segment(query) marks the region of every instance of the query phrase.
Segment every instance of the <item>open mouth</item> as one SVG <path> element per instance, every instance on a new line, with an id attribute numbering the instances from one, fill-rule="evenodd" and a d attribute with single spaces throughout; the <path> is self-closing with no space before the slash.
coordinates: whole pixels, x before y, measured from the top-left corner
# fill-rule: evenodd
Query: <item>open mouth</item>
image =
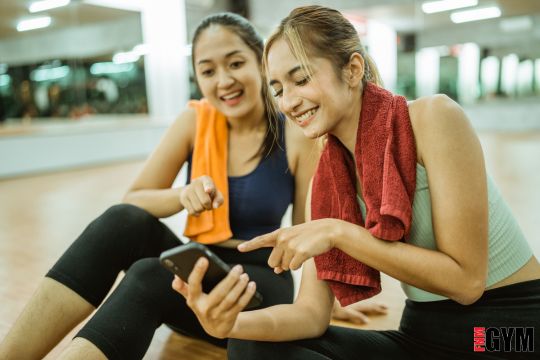
<path id="1" fill-rule="evenodd" d="M 297 123 L 302 127 L 307 126 L 311 121 L 316 113 L 318 109 L 318 107 L 309 110 L 298 116 L 294 117 Z"/>
<path id="2" fill-rule="evenodd" d="M 241 98 L 244 93 L 243 90 L 239 90 L 220 97 L 220 100 L 224 101 L 226 104 L 230 106 L 235 105 L 240 102 Z"/>

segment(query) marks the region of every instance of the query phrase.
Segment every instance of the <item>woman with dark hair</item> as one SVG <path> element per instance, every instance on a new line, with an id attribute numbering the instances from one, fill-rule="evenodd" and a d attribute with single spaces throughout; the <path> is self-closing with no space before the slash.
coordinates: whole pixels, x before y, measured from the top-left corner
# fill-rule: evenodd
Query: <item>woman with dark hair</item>
<path id="1" fill-rule="evenodd" d="M 320 6 L 294 8 L 267 41 L 263 58 L 264 69 L 280 110 L 301 128 L 308 138 L 325 137 L 325 144 L 308 196 L 307 223 L 273 231 L 238 246 L 239 251 L 247 252 L 272 247 L 268 262 L 277 274 L 304 265 L 299 294 L 294 304 L 284 304 L 249 312 L 240 312 L 255 291 L 231 274 L 209 294 L 201 294 L 200 281 L 208 264 L 200 259 L 186 284 L 176 277 L 173 285 L 186 299 L 206 331 L 214 336 L 238 339 L 229 341 L 229 358 L 237 359 L 537 359 L 540 342 L 533 329 L 540 328 L 540 299 L 540 266 L 518 225 L 493 182 L 486 174 L 481 146 L 465 114 L 458 104 L 441 94 L 409 102 L 382 88 L 375 65 L 365 51 L 353 26 L 338 11 Z M 328 326 L 334 297 L 344 305 L 373 296 L 380 291 L 379 270 L 401 281 L 407 299 L 399 330 L 387 331 L 362 330 Z"/>
<path id="2" fill-rule="evenodd" d="M 196 78 L 204 99 L 192 102 L 168 130 L 124 198 L 124 204 L 113 206 L 91 223 L 51 269 L 0 347 L 0 358 L 35 359 L 43 357 L 74 327 L 98 308 L 61 356 L 64 360 L 85 358 L 134 359 L 143 357 L 157 328 L 163 323 L 184 334 L 201 338 L 223 347 L 227 341 L 207 335 L 186 303 L 170 286 L 173 276 L 161 266 L 157 258 L 161 252 L 182 243 L 160 220 L 186 209 L 189 215 L 185 234 L 193 240 L 205 243 L 227 263 L 235 264 L 242 281 L 255 283 L 263 298 L 262 307 L 293 301 L 293 281 L 290 274 L 276 274 L 266 264 L 270 249 L 265 249 L 248 254 L 237 252 L 236 247 L 239 243 L 278 228 L 289 204 L 293 203 L 292 222 L 296 224 L 303 222 L 306 193 L 318 157 L 313 144 L 294 127 L 285 128 L 283 118 L 268 110 L 263 98 L 267 90 L 261 75 L 263 40 L 245 18 L 229 13 L 222 13 L 205 18 L 197 29 L 193 40 L 192 57 Z M 185 161 L 190 164 L 191 177 L 188 185 L 172 189 L 175 179 Z M 119 285 L 103 303 L 121 270 L 127 272 Z"/>

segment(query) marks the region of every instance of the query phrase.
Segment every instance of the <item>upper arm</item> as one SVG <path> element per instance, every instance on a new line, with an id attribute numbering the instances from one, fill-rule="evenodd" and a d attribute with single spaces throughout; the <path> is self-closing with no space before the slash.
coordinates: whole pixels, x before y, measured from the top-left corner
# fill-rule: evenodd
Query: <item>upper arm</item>
<path id="1" fill-rule="evenodd" d="M 487 274 L 488 213 L 487 184 L 483 155 L 480 143 L 469 121 L 460 106 L 447 97 L 439 95 L 425 99 L 421 99 L 410 107 L 411 120 L 417 144 L 419 158 L 426 168 L 431 198 L 433 228 L 438 250 L 449 256 L 461 266 L 471 277 L 485 281 Z"/>
<path id="2" fill-rule="evenodd" d="M 142 170 L 128 191 L 144 189 L 160 189 L 169 188 L 173 183 L 177 175 L 192 149 L 195 136 L 196 124 L 196 109 L 188 108 L 182 112 L 174 122 L 167 130 L 156 148 L 152 153 L 146 162 Z"/>
<path id="3" fill-rule="evenodd" d="M 293 224 L 299 224 L 305 222 L 305 216 L 306 200 L 310 181 L 314 173 L 320 154 L 319 148 L 317 144 L 314 140 L 309 139 L 300 131 L 296 125 L 287 126 L 286 137 L 287 155 L 289 159 L 289 163 L 294 176 L 295 185 L 293 209 Z"/>

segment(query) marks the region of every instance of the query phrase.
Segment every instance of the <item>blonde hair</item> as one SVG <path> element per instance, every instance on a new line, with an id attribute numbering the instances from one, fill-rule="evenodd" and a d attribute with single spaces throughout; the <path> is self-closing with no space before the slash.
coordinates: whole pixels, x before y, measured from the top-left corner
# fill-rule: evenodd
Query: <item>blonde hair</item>
<path id="1" fill-rule="evenodd" d="M 266 83 L 266 79 L 268 68 L 268 53 L 273 43 L 280 39 L 284 39 L 288 44 L 293 54 L 298 60 L 307 73 L 307 77 L 311 78 L 313 74 L 308 57 L 319 57 L 327 59 L 331 62 L 338 78 L 342 79 L 342 70 L 348 64 L 353 53 L 358 53 L 364 59 L 364 72 L 362 80 L 363 85 L 370 82 L 382 87 L 383 83 L 376 65 L 363 46 L 353 25 L 337 10 L 317 5 L 294 8 L 287 17 L 282 20 L 280 24 L 268 39 L 265 45 L 263 55 L 263 77 Z M 267 108 L 275 114 L 279 113 L 274 100 L 269 95 L 266 99 Z M 327 136 L 323 136 L 319 145 L 323 146 Z"/>
<path id="2" fill-rule="evenodd" d="M 363 83 L 370 82 L 382 86 L 382 81 L 376 65 L 363 46 L 353 25 L 337 10 L 316 5 L 295 8 L 280 24 L 267 41 L 265 47 L 263 55 L 263 69 L 265 74 L 268 67 L 267 59 L 269 50 L 273 43 L 279 39 L 283 39 L 289 44 L 291 51 L 308 73 L 308 77 L 312 75 L 309 64 L 308 56 L 325 58 L 331 61 L 338 76 L 341 77 L 342 68 L 349 63 L 350 57 L 354 52 L 360 54 L 364 60 L 364 70 Z"/>

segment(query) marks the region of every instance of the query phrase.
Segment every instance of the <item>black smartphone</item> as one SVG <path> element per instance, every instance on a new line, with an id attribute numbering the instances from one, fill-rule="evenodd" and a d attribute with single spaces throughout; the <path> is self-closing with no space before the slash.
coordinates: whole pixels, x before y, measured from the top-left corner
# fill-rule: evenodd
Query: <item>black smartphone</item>
<path id="1" fill-rule="evenodd" d="M 209 293 L 220 281 L 226 277 L 231 267 L 223 261 L 215 254 L 208 249 L 205 245 L 195 242 L 191 242 L 165 251 L 160 256 L 160 261 L 163 266 L 180 277 L 183 281 L 187 282 L 189 276 L 195 264 L 200 257 L 206 257 L 210 263 L 203 279 L 202 286 L 204 292 Z M 244 310 L 252 309 L 261 305 L 263 298 L 260 293 L 256 292 Z"/>

